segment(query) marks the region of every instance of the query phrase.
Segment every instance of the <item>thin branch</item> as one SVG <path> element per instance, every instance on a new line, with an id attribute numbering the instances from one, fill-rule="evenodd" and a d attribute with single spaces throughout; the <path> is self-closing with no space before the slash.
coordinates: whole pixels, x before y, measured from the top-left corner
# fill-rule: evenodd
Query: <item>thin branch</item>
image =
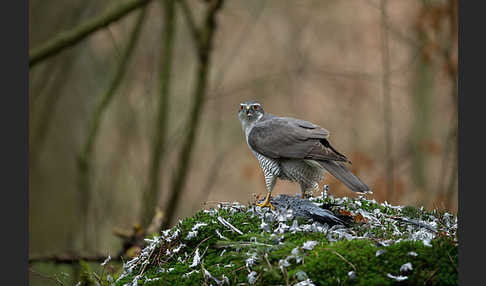
<path id="1" fill-rule="evenodd" d="M 259 246 L 263 246 L 269 248 L 276 248 L 279 246 L 274 245 L 257 242 L 250 242 L 242 241 L 244 242 L 234 241 L 216 241 L 218 242 L 214 243 L 213 247 L 217 249 L 226 248 L 239 248 L 246 247 L 255 248 Z"/>
<path id="2" fill-rule="evenodd" d="M 82 153 L 78 155 L 77 161 L 78 175 L 79 175 L 78 182 L 79 193 L 81 197 L 81 204 L 80 204 L 84 217 L 86 227 L 87 221 L 87 216 L 90 199 L 91 187 L 90 178 L 93 148 L 104 113 L 112 100 L 115 93 L 118 88 L 126 70 L 126 67 L 138 41 L 141 28 L 142 28 L 146 13 L 146 7 L 144 7 L 138 16 L 137 21 L 128 40 L 128 45 L 125 49 L 114 76 L 106 92 L 101 97 L 93 113 L 90 123 L 86 140 L 82 149 Z M 85 230 L 86 237 L 88 234 L 87 230 Z"/>
<path id="3" fill-rule="evenodd" d="M 219 222 L 220 222 L 225 226 L 234 232 L 239 233 L 237 234 L 243 235 L 243 233 L 238 229 L 226 220 L 220 216 L 217 217 L 219 218 L 217 218 Z"/>
<path id="4" fill-rule="evenodd" d="M 72 71 L 72 67 L 75 59 L 74 55 L 65 59 L 62 64 L 62 68 L 56 68 L 51 76 L 56 79 L 55 80 L 51 87 L 46 90 L 47 96 L 42 105 L 44 107 L 39 112 L 40 114 L 31 119 L 31 125 L 30 127 L 32 135 L 30 139 L 31 140 L 29 145 L 30 151 L 29 161 L 31 169 L 39 163 L 39 157 L 41 156 L 50 128 L 53 117 L 54 117 L 57 106 L 62 94 L 63 89 Z M 31 112 L 35 112 L 35 108 L 33 108 Z M 39 122 L 35 125 L 33 124 Z"/>
<path id="5" fill-rule="evenodd" d="M 166 216 L 162 228 L 168 228 L 173 217 L 174 217 L 178 202 L 183 189 L 186 182 L 186 178 L 190 167 L 190 162 L 200 120 L 200 116 L 204 105 L 207 91 L 207 85 L 211 60 L 212 43 L 216 29 L 216 16 L 218 12 L 222 7 L 224 0 L 216 0 L 208 3 L 203 25 L 199 32 L 200 49 L 198 51 L 198 57 L 199 61 L 197 69 L 197 81 L 193 96 L 194 102 L 192 107 L 188 124 L 188 135 L 183 144 L 179 159 L 179 164 L 174 175 L 171 192 L 167 207 Z"/>
<path id="6" fill-rule="evenodd" d="M 209 236 L 199 242 L 196 246 L 196 247 L 193 248 L 193 250 L 189 256 L 190 257 L 192 257 L 196 250 L 206 241 L 212 238 L 212 236 Z M 202 258 L 202 255 L 201 256 Z"/>
<path id="7" fill-rule="evenodd" d="M 60 69 L 61 69 L 60 65 L 55 61 L 50 61 L 44 68 L 36 73 L 29 75 L 29 86 L 30 90 L 29 95 L 29 111 L 31 115 L 38 108 L 38 104 L 36 104 L 43 94 L 47 94 L 48 93 L 43 91 L 49 90 L 50 84 L 56 78 L 52 75 Z M 38 76 L 34 76 L 38 74 Z"/>
<path id="8" fill-rule="evenodd" d="M 458 165 L 457 134 L 457 128 L 456 126 L 452 138 L 454 151 L 453 154 L 453 162 L 450 175 L 447 189 L 446 194 L 446 205 L 448 209 L 452 209 L 453 196 L 456 189 L 457 191 L 456 185 L 458 173 Z"/>
<path id="9" fill-rule="evenodd" d="M 107 31 L 110 38 L 113 44 L 113 47 L 116 52 L 117 56 L 117 60 L 120 60 L 122 57 L 119 46 L 116 41 L 115 36 L 114 37 L 112 30 L 108 26 L 106 30 Z"/>
<path id="10" fill-rule="evenodd" d="M 29 267 L 29 271 L 34 274 L 45 279 L 51 280 L 56 282 L 57 283 L 62 286 L 65 286 L 65 284 L 61 282 L 57 276 L 51 276 L 40 273 L 30 268 Z"/>
<path id="11" fill-rule="evenodd" d="M 422 44 L 418 42 L 418 41 L 407 35 L 405 35 L 401 32 L 393 27 L 389 22 L 385 27 L 387 31 L 388 32 L 393 36 L 399 40 L 411 46 L 412 47 L 418 48 L 418 49 L 422 47 Z M 383 8 L 381 5 L 379 6 L 373 3 L 369 0 L 365 1 L 367 2 L 369 6 L 378 9 L 381 13 L 383 12 Z"/>
<path id="12" fill-rule="evenodd" d="M 457 34 L 458 20 L 457 16 L 458 4 L 458 0 L 449 0 L 450 8 L 449 7 L 450 39 L 447 46 L 445 56 L 445 60 L 448 64 L 449 77 L 452 84 L 451 91 L 451 95 L 454 106 L 454 117 L 450 132 L 450 144 L 452 145 L 453 153 L 453 162 L 448 187 L 446 193 L 446 206 L 451 210 L 452 204 L 452 199 L 454 194 L 458 173 L 458 152 L 457 135 L 458 123 L 457 119 L 458 109 L 458 92 L 457 69 L 457 59 L 453 55 L 453 49 L 457 48 L 457 41 L 458 37 Z"/>
<path id="13" fill-rule="evenodd" d="M 221 151 L 214 160 L 209 169 L 209 173 L 203 186 L 199 192 L 198 191 L 199 194 L 198 199 L 194 201 L 196 202 L 202 202 L 206 200 L 218 178 L 220 171 L 223 166 L 222 162 L 223 162 L 228 152 L 226 149 L 225 151 Z M 197 209 L 194 204 L 192 208 L 193 209 Z"/>
<path id="14" fill-rule="evenodd" d="M 325 250 L 329 250 L 330 251 L 336 255 L 351 266 L 354 270 L 356 273 L 357 269 L 356 266 L 346 259 L 340 254 L 336 251 L 328 248 L 325 248 Z"/>
<path id="15" fill-rule="evenodd" d="M 229 53 L 222 62 L 221 67 L 216 74 L 215 79 L 213 82 L 214 89 L 219 89 L 222 85 L 225 79 L 230 72 L 233 64 L 238 57 L 239 52 L 243 49 L 245 45 L 249 40 L 251 34 L 262 15 L 266 4 L 268 0 L 259 1 L 259 5 L 255 7 L 251 13 L 253 19 L 247 22 L 234 43 L 229 49 Z"/>
<path id="16" fill-rule="evenodd" d="M 31 78 L 29 82 L 30 89 L 29 96 L 29 112 L 30 128 L 32 131 L 32 140 L 29 145 L 30 149 L 30 167 L 33 171 L 38 163 L 39 157 L 43 150 L 50 128 L 52 120 L 56 112 L 57 105 L 62 95 L 62 91 L 71 74 L 73 65 L 79 53 L 79 50 L 72 50 L 70 53 L 66 53 L 52 61 L 39 70 L 31 74 Z M 82 15 L 91 4 L 91 1 L 84 1 L 81 5 L 73 11 L 66 15 L 65 25 L 69 26 L 78 24 Z M 39 101 L 42 97 L 46 97 L 43 102 Z M 34 77 L 37 73 L 39 78 Z"/>
<path id="17" fill-rule="evenodd" d="M 179 5 L 181 8 L 186 20 L 187 25 L 192 35 L 191 39 L 193 43 L 196 50 L 196 51 L 199 50 L 200 40 L 200 36 L 193 14 L 185 0 L 178 0 Z"/>
<path id="18" fill-rule="evenodd" d="M 444 187 L 446 175 L 447 175 L 450 159 L 449 157 L 451 153 L 456 154 L 456 152 L 452 152 L 454 147 L 454 142 L 455 132 L 457 127 L 456 123 L 457 113 L 452 115 L 450 126 L 448 133 L 444 141 L 443 145 L 445 145 L 442 158 L 441 169 L 439 179 L 438 186 L 436 194 L 445 193 L 445 187 Z"/>
<path id="19" fill-rule="evenodd" d="M 40 46 L 29 51 L 29 67 L 31 68 L 40 62 L 63 51 L 66 48 L 74 45 L 98 30 L 120 19 L 129 13 L 147 4 L 152 0 L 130 0 L 130 1 L 111 10 L 71 30 L 59 33 L 58 35 Z"/>
<path id="20" fill-rule="evenodd" d="M 154 216 L 159 197 L 160 175 L 160 168 L 163 152 L 167 145 L 168 115 L 170 84 L 172 60 L 176 22 L 175 0 L 164 0 L 163 4 L 164 12 L 164 27 L 162 39 L 163 43 L 160 59 L 160 76 L 159 80 L 160 88 L 160 95 L 158 109 L 157 120 L 154 125 L 153 136 L 151 161 L 149 173 L 149 185 L 143 195 L 142 222 L 145 228 L 149 225 L 153 216 Z"/>
<path id="21" fill-rule="evenodd" d="M 29 258 L 29 264 L 38 263 L 44 263 L 48 262 L 58 264 L 77 264 L 81 261 L 92 262 L 96 262 L 103 263 L 107 258 L 107 256 L 100 256 L 102 255 L 94 256 L 82 256 L 78 255 L 68 256 L 60 256 L 54 255 L 52 256 L 43 256 L 33 257 Z M 115 257 L 111 257 L 110 261 L 117 261 L 122 262 L 122 258 L 119 256 Z"/>
<path id="22" fill-rule="evenodd" d="M 208 97 L 209 100 L 214 100 L 226 97 L 235 96 L 239 92 L 249 89 L 256 85 L 260 85 L 279 80 L 283 77 L 292 75 L 293 74 L 297 74 L 302 71 L 302 67 L 299 66 L 277 72 L 258 75 L 253 78 L 249 79 L 230 87 L 216 86 L 210 93 Z M 305 70 L 308 70 L 310 75 L 315 75 L 356 80 L 361 80 L 379 83 L 382 83 L 383 73 L 369 73 L 350 71 L 333 71 L 318 67 L 307 66 Z M 412 66 L 417 61 L 417 57 L 413 57 L 411 61 L 389 72 L 389 76 L 399 73 L 403 73 L 408 68 Z M 390 82 L 390 87 L 402 90 L 407 87 Z"/>

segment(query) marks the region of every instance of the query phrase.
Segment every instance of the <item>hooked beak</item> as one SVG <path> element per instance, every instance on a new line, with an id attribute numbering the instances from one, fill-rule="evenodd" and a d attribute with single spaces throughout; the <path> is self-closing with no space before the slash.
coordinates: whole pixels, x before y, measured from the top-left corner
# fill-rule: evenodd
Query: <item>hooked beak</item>
<path id="1" fill-rule="evenodd" d="M 246 108 L 246 115 L 249 117 L 251 117 L 253 114 L 250 113 L 250 108 Z"/>

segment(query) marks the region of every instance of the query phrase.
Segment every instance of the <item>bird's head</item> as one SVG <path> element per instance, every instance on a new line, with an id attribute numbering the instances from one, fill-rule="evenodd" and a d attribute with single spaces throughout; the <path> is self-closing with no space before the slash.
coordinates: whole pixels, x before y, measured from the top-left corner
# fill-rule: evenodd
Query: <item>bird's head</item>
<path id="1" fill-rule="evenodd" d="M 260 103 L 259 103 L 255 101 L 246 101 L 241 103 L 240 103 L 238 115 L 239 119 L 243 124 L 254 123 L 258 121 L 263 117 L 264 113 L 264 111 Z"/>

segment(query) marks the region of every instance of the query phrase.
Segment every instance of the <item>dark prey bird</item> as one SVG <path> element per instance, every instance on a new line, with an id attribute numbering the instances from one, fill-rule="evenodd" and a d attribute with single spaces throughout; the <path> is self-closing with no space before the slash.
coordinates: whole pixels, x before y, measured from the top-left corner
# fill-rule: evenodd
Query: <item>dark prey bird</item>
<path id="1" fill-rule="evenodd" d="M 271 198 L 270 200 L 277 210 L 284 210 L 291 209 L 296 217 L 301 218 L 308 220 L 315 221 L 322 223 L 326 223 L 332 226 L 336 224 L 341 224 L 346 226 L 350 226 L 353 221 L 353 217 L 345 215 L 338 213 L 334 213 L 329 209 L 329 205 L 318 206 L 311 201 L 307 199 L 303 199 L 296 196 L 292 196 L 283 194 L 281 194 Z"/>
<path id="2" fill-rule="evenodd" d="M 288 117 L 280 117 L 264 112 L 260 103 L 253 101 L 245 101 L 240 104 L 238 116 L 245 134 L 248 146 L 259 162 L 264 174 L 267 191 L 266 197 L 263 203 L 257 205 L 262 207 L 269 206 L 274 209 L 270 202 L 271 193 L 276 182 L 277 178 L 299 183 L 301 188 L 302 197 L 307 197 L 309 192 L 318 189 L 318 182 L 323 179 L 325 170 L 330 173 L 348 187 L 352 191 L 360 193 L 372 193 L 371 189 L 349 170 L 346 164 L 351 162 L 331 146 L 329 140 L 329 132 L 325 129 L 310 122 Z"/>

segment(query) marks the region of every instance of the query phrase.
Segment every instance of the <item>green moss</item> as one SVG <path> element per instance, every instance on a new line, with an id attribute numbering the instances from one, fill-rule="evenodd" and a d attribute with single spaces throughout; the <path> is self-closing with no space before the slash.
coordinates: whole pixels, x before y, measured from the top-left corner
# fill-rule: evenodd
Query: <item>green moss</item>
<path id="1" fill-rule="evenodd" d="M 419 219 L 422 217 L 422 213 L 417 207 L 411 206 L 405 206 L 402 210 L 402 215 L 403 215 L 410 218 Z"/>
<path id="2" fill-rule="evenodd" d="M 401 236 L 394 233 L 395 228 L 386 221 L 382 221 L 383 228 L 371 228 L 365 224 L 355 224 L 350 227 L 358 236 L 366 233 L 374 239 L 358 239 L 329 242 L 326 234 L 303 232 L 281 234 L 280 244 L 275 236 L 260 229 L 261 218 L 244 210 L 238 211 L 220 208 L 215 215 L 201 211 L 192 217 L 182 220 L 172 231 L 180 228 L 180 234 L 174 241 L 161 243 L 154 252 L 164 254 L 167 249 L 173 249 L 182 243 L 186 245 L 175 256 L 151 255 L 149 264 L 140 277 L 139 283 L 149 279 L 158 279 L 143 285 L 166 285 L 171 283 L 179 285 L 201 285 L 205 283 L 216 283 L 202 274 L 205 269 L 220 281 L 224 275 L 232 285 L 248 282 L 249 271 L 257 272 L 255 285 L 295 284 L 303 277 L 302 270 L 317 285 L 453 285 L 457 285 L 457 243 L 454 237 L 440 236 L 432 240 L 432 247 L 425 246 L 421 241 L 399 241 L 386 247 L 377 245 L 376 241 L 384 239 L 397 240 Z M 377 208 L 382 213 L 394 215 L 402 214 L 414 218 L 424 218 L 438 213 L 428 213 L 416 208 L 391 208 L 371 201 L 358 199 L 354 200 L 341 201 L 332 208 L 345 209 L 355 213 L 358 208 L 371 213 Z M 131 282 L 143 270 L 139 265 L 126 277 L 117 281 L 116 286 Z M 219 215 L 241 231 L 242 235 L 225 228 L 217 219 Z M 199 228 L 196 236 L 189 240 L 185 239 L 196 223 L 208 224 Z M 201 264 L 191 268 L 196 247 L 202 256 Z M 303 250 L 301 245 L 310 240 L 316 241 L 317 245 L 311 250 Z M 409 277 L 406 281 L 398 282 L 386 276 L 389 273 L 395 276 L 404 275 Z M 400 267 L 409 261 L 414 269 L 405 273 L 400 273 Z M 254 254 L 255 260 L 252 265 L 246 266 L 247 261 Z M 351 281 L 348 272 L 355 271 L 356 277 Z M 398 225 L 399 231 L 406 231 L 407 225 Z M 332 199 L 324 199 L 324 203 L 337 203 Z M 291 253 L 294 249 L 298 250 L 298 259 Z M 291 264 L 280 268 L 285 259 Z M 378 249 L 385 250 L 383 254 L 376 256 Z M 222 239 L 216 233 L 217 229 L 226 239 Z M 417 256 L 408 255 L 412 250 Z M 309 223 L 300 219 L 298 223 Z M 195 270 L 199 273 L 187 274 Z"/>

